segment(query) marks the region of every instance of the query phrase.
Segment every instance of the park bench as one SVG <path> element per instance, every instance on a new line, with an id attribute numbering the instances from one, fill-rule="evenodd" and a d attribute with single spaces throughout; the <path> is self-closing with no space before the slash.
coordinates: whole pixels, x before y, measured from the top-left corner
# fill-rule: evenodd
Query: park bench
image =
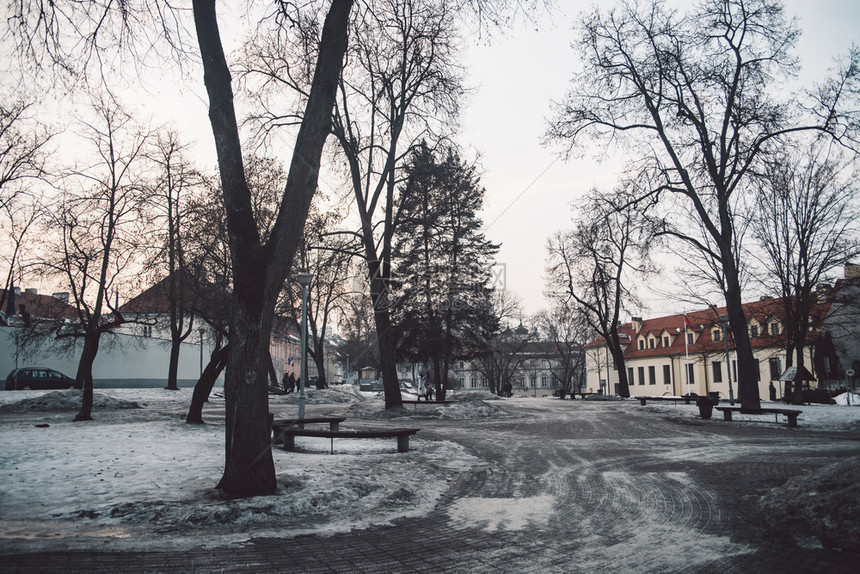
<path id="1" fill-rule="evenodd" d="M 396 438 L 398 452 L 409 452 L 409 436 L 416 434 L 419 429 L 405 428 L 359 430 L 329 430 L 307 429 L 295 427 L 289 427 L 282 430 L 283 440 L 283 449 L 291 451 L 295 451 L 295 436 L 331 438 L 331 451 L 333 455 L 333 442 L 335 438 L 341 439 L 380 438 Z"/>
<path id="2" fill-rule="evenodd" d="M 273 420 L 271 424 L 273 437 L 272 442 L 275 444 L 284 443 L 284 438 L 283 433 L 285 429 L 294 427 L 303 428 L 307 424 L 329 424 L 329 431 L 337 431 L 339 428 L 339 424 L 345 420 L 345 417 L 317 417 L 313 418 L 293 419 L 285 419 Z"/>
<path id="3" fill-rule="evenodd" d="M 417 400 L 401 400 L 402 404 L 405 405 L 409 404 L 414 405 L 422 405 L 439 405 L 450 404 L 454 401 L 447 400 L 441 401 L 430 400 L 432 401 L 423 400 L 425 401 Z"/>
<path id="4" fill-rule="evenodd" d="M 741 414 L 757 415 L 764 414 L 775 414 L 775 422 L 779 422 L 778 418 L 780 414 L 785 415 L 788 419 L 788 427 L 798 427 L 797 421 L 798 415 L 803 411 L 794 409 L 770 408 L 766 407 L 755 409 L 745 409 L 740 406 L 726 406 L 720 407 L 716 407 L 716 409 L 723 412 L 724 421 L 732 421 L 732 413 L 737 412 Z"/>
<path id="5" fill-rule="evenodd" d="M 645 406 L 647 401 L 671 401 L 676 405 L 678 401 L 682 401 L 686 404 L 696 404 L 696 396 L 636 396 L 635 398 L 640 401 L 641 406 Z"/>
<path id="6" fill-rule="evenodd" d="M 596 395 L 600 395 L 602 393 L 586 392 L 575 392 L 575 391 L 570 393 L 570 399 L 575 401 L 576 395 L 580 395 L 582 400 L 583 400 L 588 396 Z"/>

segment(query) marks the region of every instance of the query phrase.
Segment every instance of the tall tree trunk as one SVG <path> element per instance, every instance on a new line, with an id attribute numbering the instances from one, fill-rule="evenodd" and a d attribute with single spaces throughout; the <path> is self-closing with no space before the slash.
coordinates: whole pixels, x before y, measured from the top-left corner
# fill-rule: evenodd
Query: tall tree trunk
<path id="1" fill-rule="evenodd" d="M 224 347 L 214 350 L 209 361 L 197 382 L 194 388 L 192 399 L 186 419 L 186 423 L 193 424 L 204 424 L 202 413 L 203 407 L 209 396 L 219 375 L 226 366 L 229 350 L 229 344 Z"/>
<path id="2" fill-rule="evenodd" d="M 85 421 L 92 420 L 92 411 L 94 396 L 92 371 L 94 362 L 98 352 L 101 332 L 96 328 L 93 332 L 87 334 L 84 339 L 84 345 L 81 356 L 79 360 L 76 376 L 76 383 L 80 384 L 82 388 L 82 402 L 81 407 L 73 421 Z"/>
<path id="3" fill-rule="evenodd" d="M 627 378 L 623 348 L 622 348 L 618 334 L 617 329 L 612 328 L 610 331 L 610 338 L 608 342 L 609 351 L 613 359 L 614 364 L 617 368 L 619 383 L 618 395 L 625 398 L 630 398 L 630 383 Z M 610 379 L 607 373 L 607 381 Z M 609 388 L 606 393 L 610 393 Z M 606 369 L 609 370 L 609 364 Z"/>
<path id="4" fill-rule="evenodd" d="M 727 312 L 734 343 L 738 366 L 738 397 L 743 409 L 757 409 L 761 407 L 758 383 L 758 378 L 755 373 L 756 366 L 747 329 L 747 324 L 741 301 L 741 292 L 737 270 L 724 263 L 724 267 L 727 287 L 725 295 Z"/>
<path id="5" fill-rule="evenodd" d="M 393 343 L 391 339 L 391 322 L 389 308 L 388 290 L 384 280 L 379 275 L 378 270 L 373 267 L 379 266 L 378 262 L 371 268 L 371 295 L 374 311 L 374 319 L 377 333 L 380 367 L 382 374 L 385 402 L 385 410 L 402 405 L 402 401 L 396 369 L 396 364 L 393 354 Z"/>
<path id="6" fill-rule="evenodd" d="M 275 492 L 277 487 L 270 441 L 271 433 L 268 422 L 268 376 L 270 323 L 262 321 L 262 296 L 255 307 L 247 308 L 239 295 L 235 294 L 231 322 L 231 341 L 225 378 L 225 393 L 228 403 L 225 420 L 226 450 L 224 474 L 217 487 L 237 496 L 250 496 Z"/>
<path id="7" fill-rule="evenodd" d="M 270 443 L 267 382 L 270 332 L 277 294 L 282 287 L 299 243 L 310 204 L 317 186 L 322 149 L 331 129 L 331 117 L 337 85 L 347 44 L 349 15 L 353 3 L 349 0 L 334 0 L 330 6 L 323 27 L 313 81 L 295 143 L 284 193 L 276 221 L 265 245 L 261 244 L 260 232 L 254 217 L 242 156 L 241 144 L 234 106 L 230 71 L 225 58 L 216 16 L 215 0 L 193 0 L 194 21 L 204 69 L 204 80 L 209 98 L 209 116 L 215 141 L 233 265 L 234 286 L 230 333 L 231 341 L 225 379 L 226 413 L 224 474 L 218 486 L 232 495 L 247 496 L 273 493 L 277 487 Z"/>
<path id="8" fill-rule="evenodd" d="M 178 367 L 181 345 L 181 341 L 174 337 L 173 336 L 171 343 L 168 370 L 167 390 L 178 390 L 178 385 L 177 381 L 178 377 Z"/>

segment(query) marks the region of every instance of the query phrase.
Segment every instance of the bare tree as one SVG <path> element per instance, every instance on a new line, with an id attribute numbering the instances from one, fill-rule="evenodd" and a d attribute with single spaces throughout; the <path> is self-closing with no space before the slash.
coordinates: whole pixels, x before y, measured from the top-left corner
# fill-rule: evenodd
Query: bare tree
<path id="1" fill-rule="evenodd" d="M 565 393 L 580 391 L 585 381 L 585 346 L 592 337 L 594 331 L 581 313 L 577 313 L 573 307 L 557 300 L 550 310 L 540 313 L 537 318 L 540 329 L 544 332 L 547 342 L 551 344 L 552 350 L 550 359 L 551 371 L 555 379 L 559 381 L 562 399 Z"/>
<path id="2" fill-rule="evenodd" d="M 153 220 L 157 229 L 162 230 L 166 233 L 156 254 L 156 267 L 162 268 L 166 262 L 165 296 L 168 306 L 171 343 L 168 367 L 167 389 L 177 390 L 177 376 L 181 343 L 186 340 L 194 328 L 193 298 L 200 269 L 194 270 L 187 264 L 185 253 L 185 231 L 188 197 L 194 188 L 202 184 L 202 176 L 192 167 L 186 158 L 187 146 L 182 143 L 175 131 L 169 130 L 156 137 L 147 156 L 159 172 L 150 192 L 153 200 L 148 205 L 158 213 Z"/>
<path id="3" fill-rule="evenodd" d="M 630 188 L 620 188 L 613 194 L 602 194 L 595 191 L 583 203 L 580 210 L 583 216 L 573 231 L 555 234 L 548 242 L 548 295 L 562 304 L 571 306 L 582 315 L 594 331 L 605 340 L 619 375 L 619 396 L 629 397 L 629 383 L 625 370 L 624 349 L 629 342 L 621 342 L 619 330 L 622 309 L 638 304 L 633 287 L 633 276 L 650 273 L 651 269 L 649 250 L 653 234 L 652 226 L 637 210 L 631 202 Z"/>
<path id="4" fill-rule="evenodd" d="M 83 139 L 91 146 L 94 160 L 92 164 L 75 169 L 62 179 L 63 193 L 47 210 L 45 236 L 51 243 L 41 264 L 47 273 L 63 283 L 71 295 L 71 302 L 77 312 L 77 320 L 70 325 L 60 321 L 52 326 L 56 339 L 74 341 L 82 338 L 83 344 L 75 380 L 83 389 L 82 407 L 74 420 L 90 420 L 93 401 L 93 367 L 103 334 L 109 332 L 123 321 L 110 295 L 119 291 L 125 273 L 133 273 L 134 258 L 142 248 L 138 239 L 143 236 L 141 218 L 145 184 L 142 178 L 147 169 L 144 151 L 149 134 L 136 125 L 133 119 L 112 101 L 97 98 L 93 105 L 96 120 L 84 123 Z M 108 312 L 113 313 L 113 320 L 105 319 Z"/>
<path id="5" fill-rule="evenodd" d="M 818 296 L 816 290 L 833 271 L 840 270 L 860 253 L 860 244 L 857 239 L 856 206 L 857 190 L 853 163 L 845 160 L 826 142 L 817 141 L 807 148 L 787 146 L 767 164 L 766 178 L 762 182 L 754 217 L 751 222 L 754 235 L 763 249 L 766 287 L 782 301 L 784 317 L 783 322 L 787 367 L 796 364 L 801 373 L 804 366 L 804 351 L 810 331 L 820 329 L 824 317 L 813 312 Z M 788 383 L 785 395 L 791 395 Z"/>
<path id="6" fill-rule="evenodd" d="M 493 313 L 497 320 L 498 329 L 488 334 L 480 330 L 473 331 L 473 345 L 477 351 L 473 363 L 477 371 L 486 378 L 491 392 L 502 395 L 507 395 L 511 393 L 514 377 L 528 357 L 524 352 L 529 343 L 535 340 L 536 331 L 527 329 L 522 324 L 522 303 L 512 292 L 503 289 L 494 291 L 492 300 L 493 304 Z M 510 328 L 511 323 L 518 320 L 519 324 L 517 328 Z"/>
<path id="7" fill-rule="evenodd" d="M 8 270 L 4 282 L 4 290 L 0 298 L 0 310 L 5 308 L 7 294 L 13 286 L 14 271 L 24 246 L 24 238 L 35 222 L 38 211 L 34 194 L 28 191 L 33 182 L 44 175 L 47 146 L 54 135 L 37 122 L 26 116 L 31 106 L 21 101 L 0 102 L 0 211 L 8 223 L 3 226 L 8 235 L 8 245 L 12 251 L 3 251 L 2 256 L 8 265 Z"/>
<path id="8" fill-rule="evenodd" d="M 328 384 L 325 359 L 326 335 L 337 316 L 342 316 L 348 306 L 347 301 L 353 294 L 350 283 L 353 279 L 351 262 L 358 254 L 359 247 L 354 233 L 338 230 L 347 214 L 334 208 L 321 209 L 317 206 L 325 203 L 326 199 L 318 194 L 306 225 L 302 246 L 294 264 L 293 274 L 303 271 L 311 273 L 312 279 L 307 288 L 308 354 L 316 365 L 318 376 L 317 386 L 323 388 Z M 296 326 L 300 324 L 302 297 L 300 285 L 294 283 L 286 286 L 279 306 L 284 314 L 290 317 Z"/>
<path id="9" fill-rule="evenodd" d="M 781 4 L 773 0 L 709 0 L 684 15 L 669 9 L 661 2 L 648 0 L 626 4 L 605 14 L 596 10 L 582 19 L 579 49 L 586 61 L 548 134 L 572 147 L 583 145 L 588 138 L 618 138 L 630 143 L 658 184 L 645 192 L 665 201 L 670 198 L 686 205 L 707 232 L 709 243 L 702 243 L 696 234 L 689 234 L 685 223 L 672 218 L 668 204 L 666 233 L 693 248 L 721 269 L 724 295 L 738 357 L 740 399 L 747 409 L 760 406 L 755 368 L 743 307 L 736 253 L 736 215 L 732 199 L 749 187 L 756 164 L 778 144 L 777 137 L 802 130 L 818 130 L 846 140 L 853 136 L 848 130 L 854 120 L 848 97 L 856 94 L 857 52 L 835 80 L 821 87 L 807 108 L 816 110 L 808 114 L 795 102 L 781 99 L 774 86 L 797 64 L 791 52 L 799 31 L 784 16 Z"/>

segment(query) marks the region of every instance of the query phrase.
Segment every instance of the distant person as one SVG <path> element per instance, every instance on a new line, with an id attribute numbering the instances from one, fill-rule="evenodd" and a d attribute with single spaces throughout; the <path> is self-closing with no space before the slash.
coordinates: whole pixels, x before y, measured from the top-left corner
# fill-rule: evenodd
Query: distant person
<path id="1" fill-rule="evenodd" d="M 429 376 L 428 379 L 425 384 L 426 388 L 426 400 L 428 401 L 432 401 L 433 399 L 434 388 L 433 383 L 429 380 Z"/>
<path id="2" fill-rule="evenodd" d="M 769 393 L 770 401 L 776 401 L 776 389 L 773 383 L 774 382 L 770 382 L 769 387 Z"/>

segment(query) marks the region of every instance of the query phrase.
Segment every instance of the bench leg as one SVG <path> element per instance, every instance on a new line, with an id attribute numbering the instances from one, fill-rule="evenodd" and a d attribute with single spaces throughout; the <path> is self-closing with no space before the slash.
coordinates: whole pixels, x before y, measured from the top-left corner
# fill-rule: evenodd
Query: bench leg
<path id="1" fill-rule="evenodd" d="M 397 437 L 397 448 L 398 452 L 408 452 L 409 448 L 409 435 L 403 435 Z"/>
<path id="2" fill-rule="evenodd" d="M 295 436 L 291 434 L 284 436 L 283 445 L 284 450 L 292 451 L 295 450 Z"/>
<path id="3" fill-rule="evenodd" d="M 728 410 L 725 410 L 721 412 L 723 412 L 724 420 L 727 421 L 732 421 L 732 411 Z"/>
<path id="4" fill-rule="evenodd" d="M 640 400 L 641 406 L 646 406 L 646 399 L 642 398 Z"/>
<path id="5" fill-rule="evenodd" d="M 786 416 L 788 416 L 788 426 L 791 427 L 797 427 L 797 414 L 791 414 Z"/>

